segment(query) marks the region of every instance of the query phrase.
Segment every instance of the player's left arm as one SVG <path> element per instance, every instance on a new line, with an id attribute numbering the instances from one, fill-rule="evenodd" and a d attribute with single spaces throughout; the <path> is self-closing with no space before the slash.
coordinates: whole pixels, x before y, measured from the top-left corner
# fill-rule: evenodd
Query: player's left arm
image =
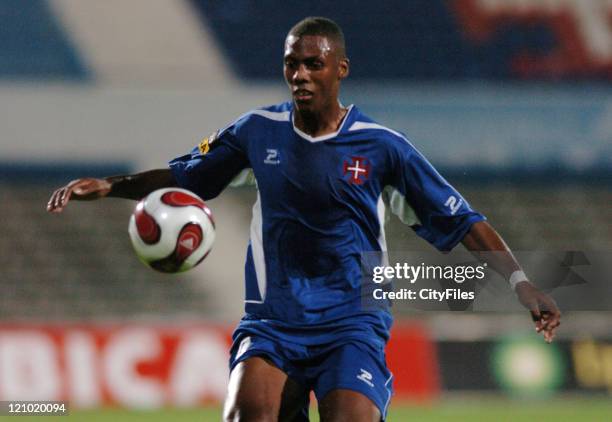
<path id="1" fill-rule="evenodd" d="M 556 330 L 560 324 L 561 314 L 555 302 L 551 297 L 537 289 L 534 285 L 530 283 L 509 248 L 499 234 L 485 220 L 473 224 L 462 240 L 462 244 L 478 258 L 483 261 L 509 281 L 522 305 L 529 309 L 535 322 L 536 331 L 543 334 L 545 339 L 549 344 L 554 338 Z"/>

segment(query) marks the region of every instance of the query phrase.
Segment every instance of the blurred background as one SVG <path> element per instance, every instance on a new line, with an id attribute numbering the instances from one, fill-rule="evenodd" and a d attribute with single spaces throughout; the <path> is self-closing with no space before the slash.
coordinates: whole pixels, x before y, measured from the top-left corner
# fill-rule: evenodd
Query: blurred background
<path id="1" fill-rule="evenodd" d="M 288 99 L 282 76 L 282 46 L 287 30 L 304 16 L 317 15 L 333 18 L 344 29 L 352 72 L 343 89 L 342 102 L 356 105 L 384 125 L 402 131 L 495 227 L 515 251 L 579 251 L 612 258 L 612 6 L 610 0 L 386 0 L 381 1 L 167 0 L 0 0 L 0 400 L 25 399 L 69 400 L 74 419 L 137 419 L 216 420 L 226 388 L 229 335 L 242 312 L 244 258 L 255 191 L 248 188 L 229 189 L 210 203 L 217 223 L 217 243 L 204 264 L 189 273 L 173 276 L 159 275 L 141 265 L 130 248 L 127 226 L 133 203 L 116 199 L 72 204 L 60 215 L 48 215 L 44 209 L 52 190 L 76 177 L 112 175 L 164 167 L 171 158 L 186 153 L 203 138 L 248 110 Z M 612 298 L 608 287 L 590 294 L 600 301 L 565 313 L 557 342 L 549 346 L 536 337 L 526 312 L 421 312 L 399 308 L 387 359 L 395 375 L 396 395 L 391 404 L 390 420 L 612 420 Z M 392 216 L 386 227 L 390 251 L 432 251 L 432 247 Z"/>

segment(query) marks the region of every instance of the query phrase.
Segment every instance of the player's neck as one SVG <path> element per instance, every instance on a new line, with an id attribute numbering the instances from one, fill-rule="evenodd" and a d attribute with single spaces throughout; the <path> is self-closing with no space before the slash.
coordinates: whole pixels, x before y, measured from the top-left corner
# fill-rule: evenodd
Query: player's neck
<path id="1" fill-rule="evenodd" d="M 296 127 L 303 132 L 313 137 L 321 136 L 336 132 L 339 128 L 347 112 L 346 108 L 342 107 L 338 101 L 335 101 L 329 106 L 317 111 L 299 111 L 296 107 L 294 115 L 294 123 Z"/>

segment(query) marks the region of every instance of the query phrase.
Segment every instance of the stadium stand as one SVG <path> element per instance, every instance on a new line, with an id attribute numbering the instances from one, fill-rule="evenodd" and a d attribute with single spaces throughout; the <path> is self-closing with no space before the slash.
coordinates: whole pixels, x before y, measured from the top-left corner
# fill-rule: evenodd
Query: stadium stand
<path id="1" fill-rule="evenodd" d="M 283 43 L 284 33 L 277 27 L 288 28 L 304 16 L 321 15 L 335 19 L 344 29 L 348 44 L 348 53 L 354 65 L 351 79 L 385 79 L 429 81 L 488 80 L 492 81 L 533 79 L 542 80 L 610 79 L 610 61 L 603 64 L 596 52 L 589 51 L 588 41 L 580 38 L 582 23 L 594 27 L 601 22 L 597 21 L 599 2 L 592 2 L 593 10 L 580 9 L 569 2 L 546 2 L 541 4 L 516 1 L 499 2 L 474 0 L 425 0 L 372 2 L 365 0 L 348 2 L 302 1 L 294 0 L 283 2 L 282 8 L 273 0 L 255 2 L 190 0 L 203 19 L 214 31 L 221 46 L 239 75 L 248 79 L 279 79 L 278 70 L 271 63 L 280 63 L 276 47 Z"/>
<path id="2" fill-rule="evenodd" d="M 612 234 L 608 223 L 612 217 L 609 205 L 612 201 L 612 195 L 606 187 L 585 188 L 584 186 L 558 186 L 548 189 L 530 187 L 523 184 L 493 184 L 483 187 L 473 185 L 459 186 L 463 194 L 474 207 L 482 212 L 503 235 L 508 244 L 516 251 L 545 250 L 608 250 L 612 245 Z M 426 244 L 398 225 L 393 225 L 387 230 L 389 234 L 390 250 L 419 250 Z"/>
<path id="3" fill-rule="evenodd" d="M 50 185 L 23 184 L 19 185 L 1 183 L 0 197 L 11 199 L 0 201 L 0 266 L 3 270 L 3 281 L 0 285 L 0 318 L 15 319 L 76 320 L 155 317 L 173 319 L 202 317 L 215 318 L 214 291 L 205 289 L 206 279 L 195 282 L 180 276 L 170 276 L 158 274 L 144 267 L 132 252 L 126 230 L 131 204 L 123 201 L 78 204 L 68 208 L 61 217 L 46 214 L 43 206 L 51 189 Z M 546 250 L 610 250 L 612 246 L 612 233 L 610 229 L 612 193 L 606 188 L 558 187 L 551 192 L 518 186 L 493 184 L 483 188 L 472 186 L 463 188 L 466 197 L 497 226 L 511 246 L 517 251 Z M 431 250 L 429 246 L 395 218 L 391 218 L 387 230 L 390 251 Z M 229 289 L 241 290 L 242 279 L 220 281 Z M 229 259 L 241 266 L 243 253 L 240 249 Z M 245 209 L 253 197 L 251 192 L 243 198 Z M 232 300 L 240 302 L 240 294 L 236 293 Z M 546 193 L 547 201 L 540 199 Z"/>
<path id="4" fill-rule="evenodd" d="M 113 86 L 183 87 L 209 89 L 213 87 L 228 89 L 233 84 L 233 79 L 224 62 L 222 53 L 216 48 L 206 28 L 202 26 L 188 2 L 159 0 L 134 0 L 127 2 L 120 0 L 107 0 L 102 4 L 86 2 L 79 0 L 48 0 L 55 14 L 59 17 L 82 52 L 89 65 L 95 72 L 95 83 L 106 87 Z"/>
<path id="5" fill-rule="evenodd" d="M 45 0 L 24 0 L 20 1 L 4 1 L 0 3 L 0 78 L 9 79 L 55 79 L 73 81 L 80 81 L 89 79 L 89 72 L 78 52 L 61 24 L 58 20 Z"/>
<path id="6" fill-rule="evenodd" d="M 127 234 L 127 223 L 131 210 L 130 203 L 125 202 L 81 204 L 77 209 L 70 209 L 60 218 L 47 214 L 43 207 L 52 185 L 2 183 L 0 189 L 0 210 L 3 216 L 0 225 L 0 267 L 2 271 L 0 318 L 50 320 L 104 318 L 111 319 L 129 317 L 136 318 L 148 315 L 162 315 L 179 317 L 186 314 L 192 317 L 202 315 L 210 298 L 204 290 L 180 276 L 170 277 L 155 273 L 140 263 L 133 252 Z"/>

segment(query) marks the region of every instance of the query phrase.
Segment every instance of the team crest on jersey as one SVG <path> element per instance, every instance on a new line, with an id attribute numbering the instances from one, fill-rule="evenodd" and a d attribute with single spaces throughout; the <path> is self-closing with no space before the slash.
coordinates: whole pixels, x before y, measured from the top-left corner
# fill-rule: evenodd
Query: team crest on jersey
<path id="1" fill-rule="evenodd" d="M 366 157 L 358 156 L 352 156 L 343 161 L 343 174 L 345 178 L 349 183 L 354 184 L 360 185 L 364 183 L 368 179 L 370 175 L 371 167 L 369 161 Z"/>
<path id="2" fill-rule="evenodd" d="M 208 153 L 210 149 L 212 143 L 217 139 L 219 131 L 217 131 L 205 138 L 198 144 L 198 149 L 201 155 L 204 155 Z"/>

